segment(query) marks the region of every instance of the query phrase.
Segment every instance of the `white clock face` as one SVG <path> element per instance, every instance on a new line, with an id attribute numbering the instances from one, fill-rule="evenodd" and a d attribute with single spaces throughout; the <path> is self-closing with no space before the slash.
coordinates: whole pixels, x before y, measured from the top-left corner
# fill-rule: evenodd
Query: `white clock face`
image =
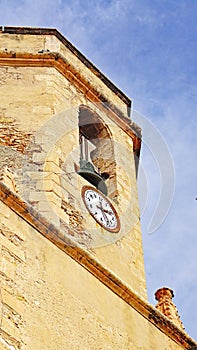
<path id="1" fill-rule="evenodd" d="M 97 222 L 107 230 L 113 232 L 118 232 L 120 229 L 120 224 L 118 216 L 114 208 L 107 198 L 102 194 L 98 191 L 93 188 L 86 186 L 83 189 L 82 193 L 84 202 L 91 215 L 92 215 Z"/>

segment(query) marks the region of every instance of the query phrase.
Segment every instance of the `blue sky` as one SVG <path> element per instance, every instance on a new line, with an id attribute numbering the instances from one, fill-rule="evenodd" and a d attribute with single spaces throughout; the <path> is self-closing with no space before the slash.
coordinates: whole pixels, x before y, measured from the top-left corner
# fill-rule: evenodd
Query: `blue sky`
<path id="1" fill-rule="evenodd" d="M 197 236 L 196 232 L 197 222 L 196 165 L 197 151 L 195 134 L 197 125 L 196 106 L 197 83 L 196 78 L 197 62 L 197 48 L 196 43 L 197 33 L 197 0 L 137 0 L 89 1 L 75 0 L 71 1 L 29 0 L 18 1 L 12 0 L 0 0 L 0 7 L 1 25 L 20 26 L 55 27 L 65 36 L 99 68 L 112 81 L 133 100 L 133 109 L 153 124 L 154 131 L 157 131 L 158 141 L 164 140 L 174 166 L 175 182 L 175 190 L 171 207 L 164 221 L 157 230 L 151 233 L 149 229 L 152 216 L 157 205 L 161 188 L 160 176 L 161 170 L 154 158 L 157 145 L 150 149 L 146 141 L 142 147 L 141 163 L 147 182 L 145 191 L 143 185 L 143 176 L 139 178 L 140 201 L 142 209 L 142 225 L 147 283 L 150 303 L 155 303 L 153 294 L 158 287 L 169 286 L 176 292 L 174 301 L 177 306 L 186 330 L 193 338 L 197 339 L 197 304 L 196 300 L 197 290 L 197 267 L 196 256 Z M 143 201 L 145 197 L 147 191 L 147 204 L 145 208 Z M 143 133 L 145 141 L 148 136 Z M 138 115 L 134 111 L 133 118 Z"/>

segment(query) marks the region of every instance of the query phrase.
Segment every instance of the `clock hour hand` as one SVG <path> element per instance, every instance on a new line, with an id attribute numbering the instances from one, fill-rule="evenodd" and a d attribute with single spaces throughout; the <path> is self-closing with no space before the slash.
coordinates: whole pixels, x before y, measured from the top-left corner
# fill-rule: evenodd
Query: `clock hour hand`
<path id="1" fill-rule="evenodd" d="M 112 211 L 110 210 L 104 209 L 102 206 L 98 206 L 97 204 L 97 208 L 101 210 L 101 211 L 105 213 L 112 214 Z"/>
<path id="2" fill-rule="evenodd" d="M 102 206 L 98 206 L 97 204 L 97 208 L 100 209 L 103 215 L 103 216 L 105 219 L 108 225 L 109 221 L 109 220 L 106 214 L 105 213 L 106 211 Z M 108 212 L 108 211 L 107 210 L 107 212 Z"/>
<path id="3" fill-rule="evenodd" d="M 113 211 L 109 210 L 103 208 L 103 212 L 110 214 L 112 214 L 112 212 Z"/>

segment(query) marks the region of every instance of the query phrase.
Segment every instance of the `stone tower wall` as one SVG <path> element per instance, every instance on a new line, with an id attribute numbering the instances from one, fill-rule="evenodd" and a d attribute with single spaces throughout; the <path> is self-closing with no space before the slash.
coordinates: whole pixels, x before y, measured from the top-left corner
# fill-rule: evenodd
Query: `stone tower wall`
<path id="1" fill-rule="evenodd" d="M 0 201 L 1 241 L 1 267 L 0 271 L 1 277 L 1 303 L 0 312 L 1 326 L 0 349 L 5 350 L 9 349 L 16 350 L 33 350 L 37 349 L 50 350 L 77 350 L 82 348 L 86 350 L 103 349 L 139 349 L 150 350 L 154 349 L 167 350 L 177 350 L 183 348 L 175 342 L 169 338 L 143 316 L 135 310 L 135 303 L 131 306 L 114 293 L 84 268 L 43 236 Z"/>
<path id="2" fill-rule="evenodd" d="M 95 99 L 97 95 L 104 96 L 109 106 L 113 105 L 122 115 L 122 119 L 128 119 L 126 104 L 67 48 L 54 36 L 3 34 L 0 37 L 0 44 L 3 50 L 0 66 L 0 74 L 1 112 L 0 119 L 1 141 L 0 153 L 2 169 L 7 165 L 14 173 L 16 185 L 19 194 L 58 227 L 64 229 L 65 224 L 70 226 L 73 230 L 72 234 L 78 242 L 90 248 L 94 248 L 92 252 L 103 264 L 112 270 L 142 296 L 146 298 L 146 291 L 142 245 L 139 218 L 139 212 L 132 138 L 111 119 L 110 109 L 103 109 L 102 103 Z M 81 198 L 81 187 L 90 184 L 76 173 L 79 166 L 79 110 L 82 105 L 90 109 L 93 113 L 97 113 L 110 130 L 116 168 L 116 184 L 111 184 L 109 196 L 116 207 L 121 219 L 121 231 L 119 235 L 114 236 L 103 229 L 91 218 L 86 210 Z M 54 67 L 45 67 L 43 61 L 45 55 L 53 54 L 52 50 L 57 50 L 58 54 L 69 62 L 69 67 L 64 68 Z M 68 73 L 68 69 L 78 71 L 71 77 Z M 88 91 L 84 91 L 84 83 L 89 84 Z M 39 53 L 42 48 L 48 53 Z M 90 95 L 90 90 L 94 91 L 94 96 Z M 107 148 L 103 152 L 107 157 Z M 78 84 L 80 78 L 83 85 Z M 111 245 L 114 240 L 118 242 Z"/>
<path id="3" fill-rule="evenodd" d="M 188 348 L 192 343 L 189 338 L 147 302 L 142 243 L 138 202 L 134 153 L 139 155 L 140 145 L 139 128 L 128 118 L 129 99 L 109 82 L 104 76 L 55 30 L 50 30 L 11 28 L 0 28 L 0 156 L 1 160 L 0 179 L 0 247 L 1 251 L 0 266 L 1 288 L 0 323 L 0 349 L 21 350 L 114 349 L 159 350 Z M 102 128 L 104 124 L 108 127 L 110 142 L 99 140 L 94 141 L 95 145 L 102 145 L 101 149 L 94 152 L 95 162 L 98 166 L 101 161 L 101 153 L 106 154 L 101 168 L 106 160 L 108 172 L 113 166 L 113 172 L 106 181 L 110 186 L 109 197 L 120 217 L 121 231 L 115 235 L 104 230 L 88 213 L 81 197 L 82 187 L 90 184 L 78 174 L 80 157 L 79 134 L 79 118 L 82 105 L 91 111 L 92 119 L 97 114 L 102 122 L 94 125 L 97 135 L 106 135 Z M 111 148 L 109 154 L 107 148 L 109 144 Z"/>

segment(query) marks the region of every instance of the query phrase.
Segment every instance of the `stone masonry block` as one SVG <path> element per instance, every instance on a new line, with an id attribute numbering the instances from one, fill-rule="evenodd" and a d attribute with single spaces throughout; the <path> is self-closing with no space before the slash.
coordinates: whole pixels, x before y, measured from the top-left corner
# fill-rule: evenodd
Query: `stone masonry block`
<path id="1" fill-rule="evenodd" d="M 52 192 L 46 192 L 46 197 L 48 202 L 54 204 L 59 207 L 61 207 L 62 200 L 62 196 L 59 196 L 55 194 L 55 193 L 51 191 Z"/>
<path id="2" fill-rule="evenodd" d="M 7 259 L 4 255 L 3 256 L 1 251 L 1 253 L 0 270 L 3 274 L 9 278 L 9 279 L 14 280 L 16 273 L 16 265 L 14 261 L 12 262 Z"/>
<path id="3" fill-rule="evenodd" d="M 46 160 L 46 162 L 44 164 L 44 170 L 45 172 L 49 172 L 59 174 L 61 174 L 62 170 L 61 169 L 55 162 Z"/>
<path id="4" fill-rule="evenodd" d="M 46 194 L 44 191 L 31 191 L 29 197 L 29 201 L 32 202 L 47 201 Z"/>
<path id="5" fill-rule="evenodd" d="M 13 319 L 12 318 L 9 314 L 7 314 L 3 316 L 2 320 L 1 329 L 12 337 L 18 340 L 20 340 L 21 335 L 21 331 L 17 326 L 17 324 L 15 324 Z"/>
<path id="6" fill-rule="evenodd" d="M 55 182 L 57 184 L 61 183 L 60 182 L 60 178 L 59 174 L 58 174 L 51 172 L 45 172 L 47 173 L 43 173 L 43 178 L 46 180 L 51 180 Z"/>
<path id="7" fill-rule="evenodd" d="M 47 213 L 48 212 L 53 211 L 51 204 L 49 201 L 41 201 L 39 202 L 37 207 L 38 211 L 42 213 L 43 212 Z"/>
<path id="8" fill-rule="evenodd" d="M 0 221 L 2 225 L 3 224 L 10 229 L 8 230 L 11 231 L 18 236 L 19 236 L 22 241 L 25 241 L 26 237 L 24 227 L 20 218 L 14 215 L 9 215 L 13 213 L 11 212 L 10 214 L 9 208 L 1 202 L 0 203 L 0 209 L 2 210 L 3 214 L 2 216 L 0 213 Z M 10 220 L 10 217 L 12 217 L 12 220 Z M 2 226 L 1 224 L 0 228 L 2 228 Z"/>
<path id="9" fill-rule="evenodd" d="M 79 190 L 78 186 L 73 186 L 73 184 L 70 184 L 68 180 L 62 178 L 61 181 L 62 192 L 65 197 L 66 192 L 67 193 L 69 193 L 73 195 L 74 197 L 78 198 L 79 194 Z"/>
<path id="10" fill-rule="evenodd" d="M 43 197 L 39 196 L 40 200 L 38 202 L 38 210 L 45 211 L 50 211 L 52 206 L 55 205 L 60 208 L 61 207 L 62 199 L 62 198 L 58 196 L 53 192 L 45 192 L 44 194 L 43 192 Z M 42 193 L 40 192 L 39 192 L 40 194 Z"/>
<path id="11" fill-rule="evenodd" d="M 59 181 L 59 174 L 57 174 L 53 172 L 36 171 L 27 171 L 26 174 L 33 180 L 39 180 L 37 181 L 42 180 L 49 179 L 55 181 L 57 184 Z"/>
<path id="12" fill-rule="evenodd" d="M 47 155 L 43 150 L 42 152 L 38 153 L 37 152 L 33 154 L 33 161 L 34 163 L 38 163 L 40 164 L 44 162 L 45 162 L 46 158 L 46 154 Z"/>
<path id="13" fill-rule="evenodd" d="M 20 298 L 15 295 L 12 294 L 6 290 L 2 288 L 1 290 L 2 300 L 3 303 L 6 304 L 14 310 L 19 314 L 22 314 L 24 312 L 25 304 L 25 299 L 21 297 Z"/>
<path id="14" fill-rule="evenodd" d="M 59 168 L 59 164 L 61 151 L 57 149 L 51 149 L 47 155 L 47 159 L 45 160 L 55 163 Z"/>
<path id="15" fill-rule="evenodd" d="M 45 192 L 51 191 L 55 193 L 56 195 L 60 197 L 62 194 L 62 190 L 60 186 L 61 185 L 58 185 L 55 181 L 48 179 L 45 179 L 37 181 L 36 187 L 38 190 L 47 191 Z"/>
<path id="16" fill-rule="evenodd" d="M 8 250 L 13 254 L 18 257 L 21 261 L 25 261 L 25 255 L 24 251 L 23 251 L 17 246 L 10 242 L 6 237 L 1 234 L 0 237 L 0 241 L 2 245 L 3 246 L 7 248 L 7 250 Z"/>
<path id="17" fill-rule="evenodd" d="M 62 220 L 68 224 L 69 224 L 69 215 L 61 208 L 55 205 L 53 205 L 53 209 L 55 213 L 56 213 L 58 217 L 62 219 Z"/>

